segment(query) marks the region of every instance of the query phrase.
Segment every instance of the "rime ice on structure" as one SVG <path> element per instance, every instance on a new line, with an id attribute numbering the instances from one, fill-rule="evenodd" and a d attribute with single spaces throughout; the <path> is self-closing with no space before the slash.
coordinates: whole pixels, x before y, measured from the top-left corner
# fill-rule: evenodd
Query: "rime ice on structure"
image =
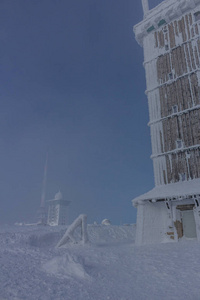
<path id="1" fill-rule="evenodd" d="M 65 200 L 64 200 L 61 192 L 59 191 L 60 192 L 56 193 L 54 199 L 48 201 L 49 203 L 48 213 L 48 217 L 47 224 L 51 226 L 64 225 L 68 224 L 67 223 L 67 212 L 68 208 L 67 208 L 70 202 L 71 201 Z"/>
<path id="2" fill-rule="evenodd" d="M 200 239 L 200 111 L 200 0 L 166 0 L 153 9 L 149 10 L 148 0 L 141 0 L 144 12 L 144 19 L 134 27 L 135 38 L 144 50 L 144 64 L 146 75 L 146 92 L 148 100 L 152 149 L 152 157 L 154 169 L 155 187 L 152 191 L 133 200 L 133 205 L 138 207 L 136 242 L 138 244 L 169 241 L 177 241 L 183 237 Z"/>
<path id="3" fill-rule="evenodd" d="M 83 214 L 82 213 L 79 217 L 74 220 L 74 221 L 68 228 L 61 240 L 58 242 L 57 247 L 60 247 L 64 245 L 69 241 L 71 241 L 74 243 L 78 243 L 75 238 L 74 235 L 75 230 L 79 227 L 81 228 L 81 240 L 83 244 L 87 243 L 88 241 L 87 224 L 87 216 Z"/>

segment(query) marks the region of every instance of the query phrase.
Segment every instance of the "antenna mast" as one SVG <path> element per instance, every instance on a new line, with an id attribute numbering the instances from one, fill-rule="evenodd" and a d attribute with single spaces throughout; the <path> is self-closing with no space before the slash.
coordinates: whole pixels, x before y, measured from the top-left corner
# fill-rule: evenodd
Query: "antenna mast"
<path id="1" fill-rule="evenodd" d="M 44 171 L 43 183 L 42 188 L 41 201 L 40 205 L 40 209 L 39 224 L 44 225 L 46 224 L 46 220 L 45 207 L 46 189 L 47 175 L 48 159 L 48 152 L 47 152 L 45 164 Z"/>
<path id="2" fill-rule="evenodd" d="M 142 0 L 142 5 L 143 9 L 144 17 L 146 16 L 149 10 L 149 4 L 148 0 Z"/>

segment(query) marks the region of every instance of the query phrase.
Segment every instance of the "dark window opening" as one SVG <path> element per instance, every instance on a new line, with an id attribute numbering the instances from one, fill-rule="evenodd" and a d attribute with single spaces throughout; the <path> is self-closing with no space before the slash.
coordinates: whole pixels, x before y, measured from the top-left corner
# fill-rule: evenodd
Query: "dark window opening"
<path id="1" fill-rule="evenodd" d="M 148 33 L 154 30 L 155 28 L 153 25 L 147 29 L 147 31 Z"/>
<path id="2" fill-rule="evenodd" d="M 176 143 L 177 148 L 182 148 L 183 147 L 183 143 L 182 140 L 177 140 Z"/>
<path id="3" fill-rule="evenodd" d="M 172 73 L 168 73 L 170 74 L 168 75 L 170 80 L 174 79 L 173 78 L 173 77 Z"/>
<path id="4" fill-rule="evenodd" d="M 176 105 L 175 104 L 172 108 L 173 113 L 177 113 L 178 111 L 178 106 Z"/>
<path id="5" fill-rule="evenodd" d="M 164 19 L 161 19 L 158 23 L 158 25 L 159 27 L 167 23 L 166 22 Z"/>

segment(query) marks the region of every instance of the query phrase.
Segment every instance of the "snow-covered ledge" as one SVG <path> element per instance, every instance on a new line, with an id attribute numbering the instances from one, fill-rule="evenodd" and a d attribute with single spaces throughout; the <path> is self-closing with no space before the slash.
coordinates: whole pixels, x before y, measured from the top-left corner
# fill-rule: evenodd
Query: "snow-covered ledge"
<path id="1" fill-rule="evenodd" d="M 198 178 L 199 179 L 195 179 L 188 181 L 182 181 L 180 182 L 163 185 L 157 186 L 148 192 L 133 199 L 132 202 L 133 206 L 138 206 L 136 205 L 141 204 L 141 201 L 145 202 L 146 201 L 150 201 L 154 200 L 155 202 L 159 200 L 166 200 L 170 198 L 171 199 L 178 199 L 183 200 L 181 199 L 186 198 L 195 195 L 200 195 L 200 179 Z"/>

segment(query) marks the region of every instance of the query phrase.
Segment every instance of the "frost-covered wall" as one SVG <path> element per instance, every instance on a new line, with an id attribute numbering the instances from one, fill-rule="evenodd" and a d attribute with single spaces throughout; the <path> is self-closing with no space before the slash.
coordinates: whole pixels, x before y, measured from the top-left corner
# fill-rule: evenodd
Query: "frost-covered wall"
<path id="1" fill-rule="evenodd" d="M 68 206 L 67 208 L 68 203 L 63 203 L 60 201 L 54 201 L 56 202 L 51 201 L 53 202 L 49 204 L 48 215 L 47 224 L 51 226 L 64 225 L 68 224 L 67 223 L 67 218 Z"/>
<path id="2" fill-rule="evenodd" d="M 151 131 L 152 157 L 154 169 L 155 189 L 133 200 L 133 204 L 137 207 L 137 220 L 136 241 L 138 245 L 143 244 L 164 242 L 173 240 L 177 241 L 184 236 L 200 240 L 200 187 L 199 183 L 200 177 L 200 0 L 166 0 L 149 12 L 147 5 L 148 1 L 143 1 L 144 19 L 134 27 L 136 39 L 144 50 L 144 65 L 146 77 L 146 93 L 148 100 L 150 133 Z"/>
<path id="3" fill-rule="evenodd" d="M 177 241 L 182 237 L 189 238 L 195 238 L 200 242 L 200 195 L 186 196 L 187 195 L 179 197 L 171 197 L 160 200 L 153 199 L 148 201 L 144 201 L 140 200 L 137 205 L 138 212 L 137 215 L 136 240 L 136 244 L 139 245 L 147 244 L 168 242 Z"/>
<path id="4" fill-rule="evenodd" d="M 139 245 L 143 244 L 160 243 L 170 241 L 170 237 L 169 232 L 171 232 L 172 222 L 168 213 L 167 210 L 166 206 L 164 202 L 159 202 L 161 203 L 147 203 L 138 205 L 137 210 L 138 208 L 137 219 L 136 244 Z"/>
<path id="5" fill-rule="evenodd" d="M 51 226 L 64 225 L 68 224 L 67 223 L 67 218 L 68 206 L 70 202 L 71 201 L 64 200 L 61 193 L 59 191 L 55 196 L 55 198 L 51 200 L 48 201 L 49 205 L 48 212 L 47 224 Z"/>
<path id="6" fill-rule="evenodd" d="M 135 26 L 134 29 L 137 41 L 143 46 L 144 52 L 144 64 L 146 76 L 146 83 L 147 87 L 146 92 L 148 99 L 152 149 L 152 155 L 154 170 L 155 184 L 159 185 L 198 178 L 200 178 L 200 0 L 165 0 L 155 8 L 146 13 L 143 21 Z"/>

